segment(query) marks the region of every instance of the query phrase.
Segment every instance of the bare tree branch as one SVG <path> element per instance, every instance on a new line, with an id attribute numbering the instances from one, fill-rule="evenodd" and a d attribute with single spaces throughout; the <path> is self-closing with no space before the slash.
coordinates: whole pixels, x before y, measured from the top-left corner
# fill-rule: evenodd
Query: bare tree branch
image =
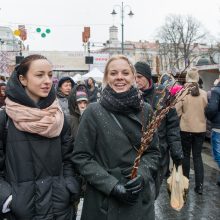
<path id="1" fill-rule="evenodd" d="M 171 15 L 166 18 L 165 23 L 160 29 L 158 34 L 161 42 L 165 45 L 170 45 L 170 47 L 163 47 L 164 53 L 163 51 L 164 56 L 168 56 L 168 61 L 171 57 L 172 61 L 171 61 L 179 70 L 180 62 L 184 60 L 184 66 L 185 68 L 190 64 L 193 57 L 193 52 L 195 48 L 194 44 L 199 42 L 198 41 L 202 40 L 206 37 L 206 33 L 202 30 L 202 26 L 196 19 L 191 16 Z"/>

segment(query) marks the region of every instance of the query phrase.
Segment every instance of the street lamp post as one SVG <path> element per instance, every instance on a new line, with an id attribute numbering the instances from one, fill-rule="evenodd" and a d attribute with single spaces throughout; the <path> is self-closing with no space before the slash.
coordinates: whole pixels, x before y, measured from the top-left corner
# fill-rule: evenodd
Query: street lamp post
<path id="1" fill-rule="evenodd" d="M 123 1 L 121 5 L 115 5 L 111 14 L 113 15 L 111 16 L 115 16 L 117 13 L 115 9 L 117 8 L 115 7 L 119 7 L 120 8 L 121 16 L 121 31 L 122 29 L 121 36 L 122 36 L 121 41 L 122 41 L 121 44 L 122 55 L 124 52 L 124 16 L 125 8 L 129 8 L 130 12 L 127 14 L 131 17 L 135 14 L 132 11 L 130 6 L 128 5 L 124 5 Z"/>

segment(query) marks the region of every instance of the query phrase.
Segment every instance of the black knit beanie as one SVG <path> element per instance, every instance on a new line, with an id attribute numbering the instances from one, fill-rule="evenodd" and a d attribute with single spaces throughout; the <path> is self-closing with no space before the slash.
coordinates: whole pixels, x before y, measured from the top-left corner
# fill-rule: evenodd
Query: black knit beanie
<path id="1" fill-rule="evenodd" d="M 147 79 L 152 80 L 152 75 L 150 66 L 146 63 L 144 62 L 138 61 L 140 62 L 137 62 L 134 66 L 136 70 L 136 72 L 142 75 L 147 78 Z"/>
<path id="2" fill-rule="evenodd" d="M 67 77 L 63 77 L 59 80 L 58 84 L 58 88 L 60 88 L 64 82 L 69 81 L 70 81 L 72 85 L 72 89 L 73 87 L 75 84 L 75 83 L 71 77 L 65 76 Z"/>

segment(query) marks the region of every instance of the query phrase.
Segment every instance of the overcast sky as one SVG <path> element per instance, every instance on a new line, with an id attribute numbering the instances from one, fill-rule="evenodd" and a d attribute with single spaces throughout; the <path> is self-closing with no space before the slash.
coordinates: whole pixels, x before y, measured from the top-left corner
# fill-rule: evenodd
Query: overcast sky
<path id="1" fill-rule="evenodd" d="M 114 24 L 119 27 L 119 39 L 121 39 L 121 29 L 120 25 L 121 21 L 119 7 L 115 8 L 118 14 L 113 21 L 111 14 L 112 10 L 115 5 L 121 5 L 122 1 L 116 0 L 29 0 L 0 0 L 0 26 L 8 26 L 15 30 L 18 24 L 23 24 L 27 27 L 28 38 L 25 42 L 25 45 L 29 44 L 31 50 L 68 50 L 70 51 L 83 50 L 82 43 L 82 32 L 84 26 L 91 26 L 91 42 L 104 42 L 109 39 L 109 27 Z M 130 40 L 134 41 L 143 40 L 154 40 L 158 29 L 164 22 L 166 16 L 172 14 L 191 15 L 201 22 L 211 35 L 219 39 L 220 37 L 220 0 L 207 0 L 209 1 L 196 0 L 124 0 L 124 5 L 129 5 L 135 15 L 130 19 L 128 15 L 129 11 L 129 7 L 125 7 L 124 32 L 125 40 Z M 47 27 L 52 31 L 44 39 L 36 31 L 37 26 L 41 28 L 43 32 Z"/>

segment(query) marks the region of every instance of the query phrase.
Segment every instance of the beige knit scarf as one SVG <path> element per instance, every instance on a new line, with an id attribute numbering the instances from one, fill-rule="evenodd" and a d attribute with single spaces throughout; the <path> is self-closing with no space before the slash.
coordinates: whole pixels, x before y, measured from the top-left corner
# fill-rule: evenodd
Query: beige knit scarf
<path id="1" fill-rule="evenodd" d="M 7 97 L 5 101 L 6 103 L 6 112 L 11 119 L 12 119 L 15 126 L 18 130 L 40 135 L 46 137 L 50 138 L 59 136 L 63 127 L 64 121 L 64 116 L 61 108 L 59 105 L 58 100 L 55 100 L 52 104 L 52 105 L 44 109 L 41 109 L 30 107 L 25 106 L 12 101 L 8 98 Z"/>

